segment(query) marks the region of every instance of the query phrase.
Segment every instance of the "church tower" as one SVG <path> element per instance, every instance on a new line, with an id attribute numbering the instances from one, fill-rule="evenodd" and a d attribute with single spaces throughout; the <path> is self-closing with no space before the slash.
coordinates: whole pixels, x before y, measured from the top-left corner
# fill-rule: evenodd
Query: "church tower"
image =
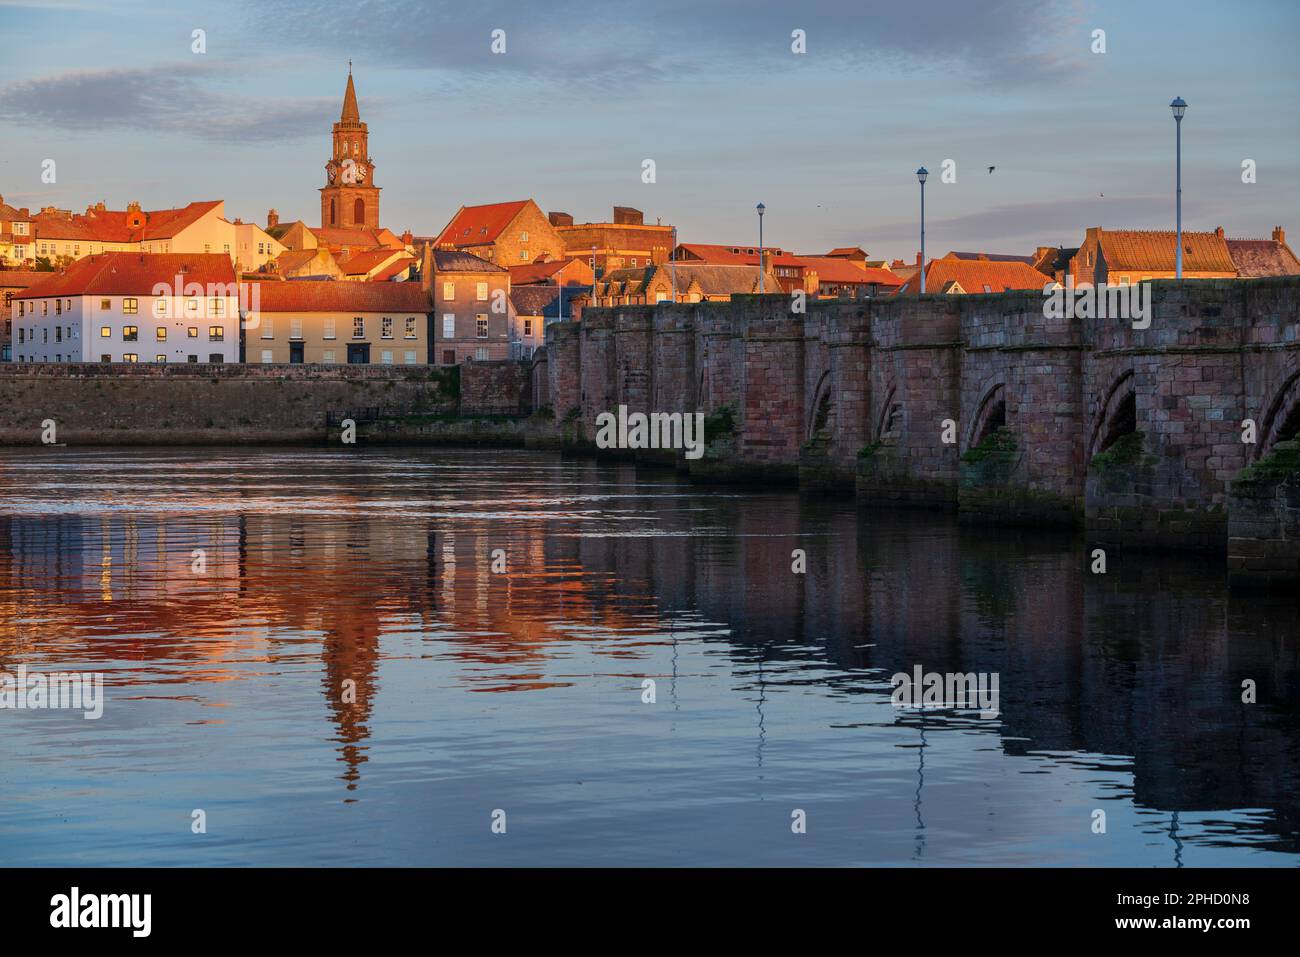
<path id="1" fill-rule="evenodd" d="M 340 120 L 333 125 L 333 146 L 331 159 L 326 163 L 327 185 L 321 189 L 321 226 L 325 228 L 379 228 L 379 188 L 373 185 L 374 165 L 369 155 L 367 126 L 360 118 L 350 62 L 349 71 Z"/>

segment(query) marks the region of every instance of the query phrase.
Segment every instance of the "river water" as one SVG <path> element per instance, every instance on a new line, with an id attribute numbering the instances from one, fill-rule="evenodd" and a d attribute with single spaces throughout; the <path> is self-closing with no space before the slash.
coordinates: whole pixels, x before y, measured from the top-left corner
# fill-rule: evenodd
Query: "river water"
<path id="1" fill-rule="evenodd" d="M 1295 866 L 1300 860 L 1300 598 L 1229 596 L 1222 560 L 1109 553 L 1105 574 L 1095 574 L 1082 536 L 962 527 L 950 515 L 860 510 L 853 500 L 693 486 L 674 474 L 534 452 L 425 449 L 131 450 L 49 448 L 0 451 L 0 672 L 102 674 L 103 717 L 66 709 L 0 709 L 0 865 L 974 865 Z M 922 670 L 998 677 L 998 711 L 894 707 L 890 676 Z"/>

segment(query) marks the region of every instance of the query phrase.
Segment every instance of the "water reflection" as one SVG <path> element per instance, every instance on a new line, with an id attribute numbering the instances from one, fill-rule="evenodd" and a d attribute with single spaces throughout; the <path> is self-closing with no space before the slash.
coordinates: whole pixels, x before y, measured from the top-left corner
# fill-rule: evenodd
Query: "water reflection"
<path id="1" fill-rule="evenodd" d="M 1300 763 L 1296 599 L 1228 596 L 1215 562 L 1112 554 L 1107 575 L 1090 575 L 1082 542 L 1071 536 L 958 527 L 943 515 L 859 513 L 851 501 L 700 489 L 671 476 L 534 453 L 420 451 L 81 451 L 5 453 L 0 470 L 0 667 L 104 671 L 109 705 L 100 723 L 51 712 L 0 712 L 0 861 L 123 863 L 969 863 L 1295 864 Z M 888 675 L 921 664 L 927 671 L 998 672 L 1002 712 L 995 721 L 956 711 L 898 712 L 889 705 Z M 170 821 L 212 803 L 224 825 L 199 843 Z M 508 803 L 515 815 L 510 842 L 490 842 L 485 814 Z M 809 834 L 791 838 L 793 808 L 808 808 Z M 659 682 L 657 705 L 640 703 L 644 678 Z M 1090 814 L 1107 809 L 1108 834 L 1092 835 Z M 791 572 L 792 549 L 806 550 L 807 574 Z M 1257 683 L 1258 704 L 1241 703 L 1244 680 Z M 505 571 L 492 571 L 494 549 L 504 550 Z"/>

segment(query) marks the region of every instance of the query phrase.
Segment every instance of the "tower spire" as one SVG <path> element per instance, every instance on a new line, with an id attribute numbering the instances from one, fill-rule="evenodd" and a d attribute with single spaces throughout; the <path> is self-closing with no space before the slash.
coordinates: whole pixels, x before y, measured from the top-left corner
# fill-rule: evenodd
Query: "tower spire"
<path id="1" fill-rule="evenodd" d="M 360 119 L 355 88 L 351 68 L 351 61 L 349 61 L 349 71 L 340 121 L 344 123 L 359 123 Z"/>

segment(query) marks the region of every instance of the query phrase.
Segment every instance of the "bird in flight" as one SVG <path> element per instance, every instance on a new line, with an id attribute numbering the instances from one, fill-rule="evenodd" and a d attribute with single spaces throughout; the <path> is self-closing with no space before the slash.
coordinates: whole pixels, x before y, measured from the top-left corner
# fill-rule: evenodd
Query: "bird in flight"
<path id="1" fill-rule="evenodd" d="M 988 172 L 990 175 L 994 171 L 996 167 L 995 166 L 991 166 L 989 167 L 988 168 Z"/>

